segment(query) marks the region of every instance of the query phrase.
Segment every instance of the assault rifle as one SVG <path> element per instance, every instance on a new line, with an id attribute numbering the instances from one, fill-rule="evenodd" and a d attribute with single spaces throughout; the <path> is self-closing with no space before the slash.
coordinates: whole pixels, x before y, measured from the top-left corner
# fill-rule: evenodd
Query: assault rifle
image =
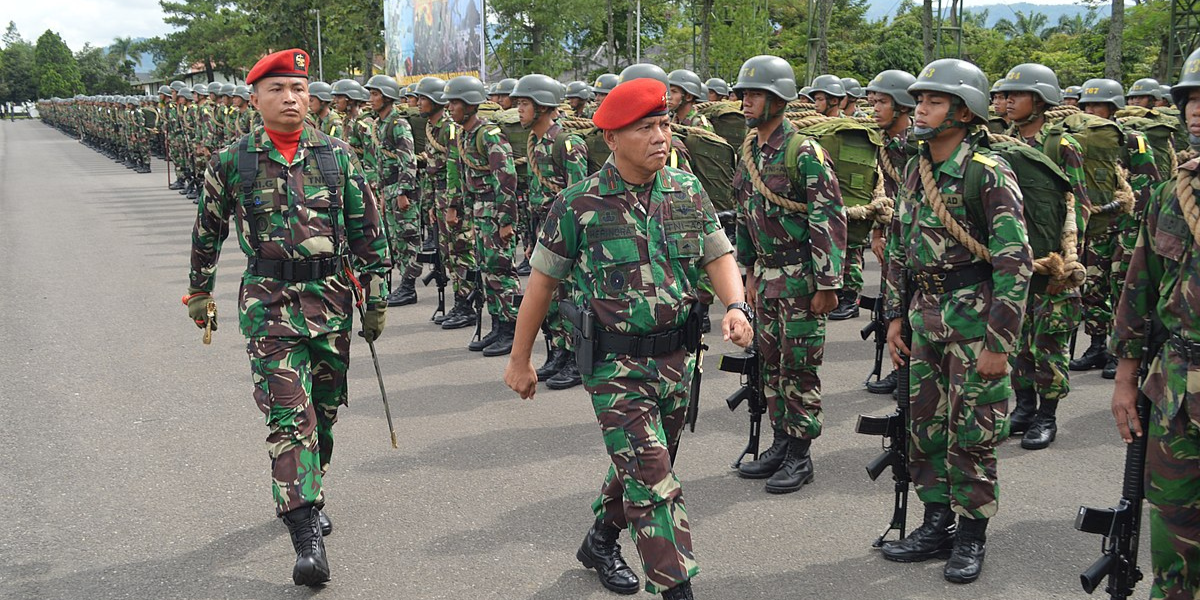
<path id="1" fill-rule="evenodd" d="M 726 399 L 727 405 L 731 411 L 736 411 L 743 402 L 748 404 L 750 419 L 749 441 L 731 468 L 738 469 L 747 455 L 752 455 L 754 460 L 758 459 L 761 436 L 762 417 L 766 410 L 761 387 L 762 383 L 757 343 L 758 336 L 755 334 L 755 343 L 742 354 L 722 354 L 718 369 L 725 372 L 741 374 L 741 387 Z"/>
<path id="2" fill-rule="evenodd" d="M 1107 576 L 1108 582 L 1105 590 L 1112 600 L 1123 600 L 1131 596 L 1137 583 L 1144 577 L 1137 564 L 1137 555 L 1141 525 L 1141 517 L 1144 492 L 1145 461 L 1148 439 L 1148 429 L 1151 400 L 1139 389 L 1136 405 L 1136 411 L 1143 433 L 1127 445 L 1121 497 L 1116 507 L 1104 509 L 1080 507 L 1074 525 L 1077 530 L 1103 536 L 1102 555 L 1079 577 L 1084 591 L 1091 594 Z M 1148 325 L 1144 345 L 1144 352 L 1139 371 L 1139 381 L 1144 383 L 1151 363 L 1158 355 L 1167 337 L 1165 329 L 1157 319 L 1153 318 Z"/>
<path id="3" fill-rule="evenodd" d="M 860 295 L 859 300 L 860 307 L 871 311 L 872 318 L 870 322 L 860 330 L 860 336 L 864 341 L 874 335 L 875 351 L 873 368 L 864 383 L 870 383 L 873 377 L 876 382 L 880 380 L 886 346 L 887 321 L 884 317 L 883 307 L 884 303 L 882 286 L 878 297 Z"/>
<path id="4" fill-rule="evenodd" d="M 908 494 L 911 481 L 908 469 L 909 465 L 908 438 L 910 418 L 910 357 L 905 356 L 903 364 L 897 371 L 897 409 L 890 415 L 882 416 L 860 415 L 856 427 L 857 433 L 884 437 L 883 452 L 867 464 L 866 471 L 871 480 L 876 480 L 886 468 L 891 468 L 895 494 L 892 518 L 886 530 L 871 545 L 878 549 L 892 530 L 897 531 L 900 540 L 905 536 Z M 873 319 L 873 323 L 863 330 L 864 340 L 868 334 L 867 330 L 877 325 L 882 329 L 882 333 L 876 332 L 877 352 L 875 375 L 879 375 L 882 349 L 880 339 L 886 339 L 886 325 Z M 906 269 L 902 274 L 904 285 L 902 306 L 907 310 L 912 298 L 911 291 L 912 285 Z M 912 331 L 906 316 L 902 325 L 902 337 L 911 350 Z M 876 312 L 883 313 L 879 309 L 882 302 L 876 299 Z"/>
<path id="5" fill-rule="evenodd" d="M 438 301 L 436 308 L 430 318 L 432 320 L 437 317 L 439 313 L 445 315 L 446 311 L 445 303 L 446 297 L 445 293 L 449 278 L 439 250 L 435 247 L 432 251 L 423 251 L 418 254 L 418 262 L 431 265 L 431 271 L 421 278 L 422 284 L 427 287 L 431 281 L 435 281 L 437 285 Z"/>

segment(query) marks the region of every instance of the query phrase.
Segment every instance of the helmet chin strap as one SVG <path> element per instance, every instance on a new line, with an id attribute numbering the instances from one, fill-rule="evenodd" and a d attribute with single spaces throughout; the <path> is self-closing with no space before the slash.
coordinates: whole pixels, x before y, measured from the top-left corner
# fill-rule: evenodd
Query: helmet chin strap
<path id="1" fill-rule="evenodd" d="M 763 116 L 752 118 L 747 118 L 746 123 L 748 128 L 754 128 L 786 112 L 787 102 L 781 102 L 780 109 L 777 113 L 773 112 L 773 107 L 775 102 L 775 98 L 772 94 L 766 101 L 763 111 Z"/>
<path id="2" fill-rule="evenodd" d="M 940 125 L 934 128 L 925 127 L 921 127 L 914 124 L 913 131 L 915 138 L 920 141 L 928 141 L 934 139 L 943 132 L 953 128 L 967 128 L 969 124 L 961 121 L 954 120 L 952 116 L 961 106 L 961 101 L 956 97 L 953 99 L 947 116 Z"/>

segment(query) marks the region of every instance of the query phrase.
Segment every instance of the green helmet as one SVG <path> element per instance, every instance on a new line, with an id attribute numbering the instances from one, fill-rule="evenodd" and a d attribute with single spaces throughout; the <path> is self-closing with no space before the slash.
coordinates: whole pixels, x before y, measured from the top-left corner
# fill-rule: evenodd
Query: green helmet
<path id="1" fill-rule="evenodd" d="M 157 91 L 158 95 L 163 95 L 170 96 L 173 92 L 172 88 L 166 85 L 160 85 Z"/>
<path id="2" fill-rule="evenodd" d="M 417 82 L 413 82 L 408 85 L 404 88 L 404 96 L 409 97 L 415 97 L 416 95 Z"/>
<path id="3" fill-rule="evenodd" d="M 236 89 L 236 85 L 232 83 L 224 83 L 221 88 L 221 95 L 226 96 L 233 96 Z"/>
<path id="4" fill-rule="evenodd" d="M 989 120 L 989 89 L 987 77 L 975 64 L 959 59 L 947 58 L 933 61 L 926 66 L 913 84 L 907 90 L 915 96 L 920 92 L 936 92 L 951 95 L 960 98 L 975 118 L 974 122 L 982 124 Z"/>
<path id="5" fill-rule="evenodd" d="M 1035 63 L 1026 63 L 1012 67 L 1001 82 L 996 91 L 1006 92 L 1029 92 L 1038 96 L 1049 106 L 1059 106 L 1062 102 L 1062 94 L 1056 74 L 1047 66 Z"/>
<path id="6" fill-rule="evenodd" d="M 224 84 L 215 82 L 208 85 L 208 93 L 212 95 L 220 96 L 224 95 L 223 91 L 224 87 Z"/>
<path id="7" fill-rule="evenodd" d="M 747 90 L 761 90 L 769 92 L 787 102 L 797 99 L 797 94 L 794 70 L 788 62 L 780 57 L 769 55 L 759 55 L 746 60 L 739 71 L 739 75 L 732 89 L 736 91 Z"/>
<path id="8" fill-rule="evenodd" d="M 170 82 L 169 87 L 173 90 L 178 91 L 188 86 L 184 82 L 177 80 L 173 80 L 175 81 Z"/>
<path id="9" fill-rule="evenodd" d="M 510 92 L 510 98 L 530 98 L 536 105 L 546 107 L 557 107 L 562 101 L 564 97 L 564 88 L 560 82 L 548 76 L 540 74 L 531 74 L 522 77 Z M 565 92 L 568 97 L 582 97 L 586 99 L 586 96 L 571 96 L 571 86 L 582 87 L 584 92 L 588 94 L 587 85 L 579 80 L 568 85 Z M 577 88 L 576 93 L 580 92 Z"/>
<path id="10" fill-rule="evenodd" d="M 177 92 L 179 96 L 187 100 L 194 100 L 194 95 L 191 87 L 186 86 L 179 89 Z"/>
<path id="11" fill-rule="evenodd" d="M 667 73 L 658 66 L 648 63 L 637 63 L 627 67 L 620 73 L 619 80 L 620 83 L 643 78 L 648 78 L 657 80 L 661 82 L 665 85 L 669 85 Z"/>
<path id="12" fill-rule="evenodd" d="M 905 71 L 899 70 L 886 70 L 881 72 L 867 84 L 866 91 L 890 96 L 895 104 L 900 107 L 915 108 L 916 104 L 915 100 L 907 90 L 915 81 L 915 76 Z"/>
<path id="13" fill-rule="evenodd" d="M 386 98 L 393 100 L 399 100 L 401 97 L 400 85 L 390 76 L 383 74 L 371 76 L 364 87 L 368 90 L 376 89 Z"/>
<path id="14" fill-rule="evenodd" d="M 572 81 L 567 84 L 565 90 L 565 98 L 578 98 L 586 101 L 592 99 L 592 93 L 590 88 L 584 81 Z M 530 76 L 522 77 L 523 81 Z M 516 97 L 515 90 L 511 95 Z"/>
<path id="15" fill-rule="evenodd" d="M 324 102 L 333 102 L 332 90 L 332 86 L 325 82 L 320 81 L 310 82 L 308 91 L 310 96 L 318 99 Z"/>
<path id="16" fill-rule="evenodd" d="M 1136 81 L 1129 89 L 1126 95 L 1127 97 L 1144 96 L 1150 96 L 1157 100 L 1162 98 L 1162 93 L 1161 86 L 1157 80 L 1150 78 L 1144 78 Z"/>
<path id="17" fill-rule="evenodd" d="M 1111 103 L 1118 109 L 1124 108 L 1126 104 L 1124 90 L 1120 83 L 1112 79 L 1097 78 L 1088 80 L 1083 84 L 1079 104 L 1098 103 Z"/>
<path id="18" fill-rule="evenodd" d="M 510 95 L 516 85 L 518 80 L 514 78 L 505 78 L 496 83 L 493 93 L 496 95 Z"/>
<path id="19" fill-rule="evenodd" d="M 727 82 L 722 79 L 713 77 L 707 80 L 705 83 L 709 90 L 721 96 L 729 96 L 731 91 Z"/>
<path id="20" fill-rule="evenodd" d="M 1172 97 L 1170 92 L 1171 86 L 1167 84 L 1161 84 L 1160 87 L 1161 94 L 1162 94 L 1160 99 L 1168 100 Z"/>
<path id="21" fill-rule="evenodd" d="M 201 83 L 203 84 L 197 84 L 193 86 L 191 90 L 194 96 L 204 95 L 208 95 L 208 85 Z"/>
<path id="22" fill-rule="evenodd" d="M 455 77 L 446 82 L 442 98 L 447 101 L 458 100 L 471 105 L 480 105 L 486 101 L 486 93 L 484 85 L 477 77 L 467 75 Z"/>
<path id="23" fill-rule="evenodd" d="M 1004 78 L 1002 78 L 995 81 L 991 86 L 989 92 L 990 97 L 996 94 L 1001 92 L 1001 87 L 1004 82 Z"/>
<path id="24" fill-rule="evenodd" d="M 430 99 L 435 104 L 443 106 L 448 103 L 444 98 L 443 93 L 446 85 L 446 81 L 440 78 L 434 77 L 425 77 L 418 81 L 414 89 L 414 93 L 419 96 L 423 96 Z"/>
<path id="25" fill-rule="evenodd" d="M 250 91 L 249 86 L 245 85 L 236 85 L 234 91 L 232 95 L 239 97 L 248 102 L 250 99 Z"/>
<path id="26" fill-rule="evenodd" d="M 669 73 L 668 78 L 668 85 L 677 87 L 681 89 L 687 94 L 697 99 L 706 100 L 705 95 L 702 91 L 703 82 L 695 72 L 685 69 L 678 69 Z"/>
<path id="27" fill-rule="evenodd" d="M 1072 85 L 1065 88 L 1062 95 L 1064 99 L 1072 99 L 1079 100 L 1083 87 L 1076 85 Z"/>
<path id="28" fill-rule="evenodd" d="M 358 83 L 351 79 L 341 79 L 336 81 L 332 84 L 330 92 L 331 96 L 344 96 L 352 100 L 355 99 L 352 91 L 357 84 Z M 310 95 L 312 92 L 312 87 L 310 84 Z"/>
<path id="29" fill-rule="evenodd" d="M 818 76 L 812 81 L 810 94 L 818 92 L 823 92 L 830 96 L 841 98 L 846 96 L 846 91 L 841 79 L 833 75 L 826 74 Z"/>
<path id="30" fill-rule="evenodd" d="M 1173 103 L 1180 111 L 1180 119 L 1186 119 L 1184 114 L 1191 89 L 1200 88 L 1200 47 L 1191 53 L 1184 62 L 1178 81 L 1172 86 L 1170 92 Z"/>
<path id="31" fill-rule="evenodd" d="M 849 77 L 841 78 L 841 82 L 847 94 L 848 95 L 854 98 L 864 98 L 866 95 L 861 85 L 857 79 Z"/>
<path id="32" fill-rule="evenodd" d="M 803 86 L 799 91 L 797 96 L 802 97 L 811 102 L 812 101 L 811 92 L 813 91 L 811 86 Z"/>
<path id="33" fill-rule="evenodd" d="M 598 94 L 601 93 L 605 94 L 610 93 L 620 81 L 619 76 L 611 73 L 605 73 L 599 76 L 598 76 L 593 86 L 591 86 L 591 91 Z"/>

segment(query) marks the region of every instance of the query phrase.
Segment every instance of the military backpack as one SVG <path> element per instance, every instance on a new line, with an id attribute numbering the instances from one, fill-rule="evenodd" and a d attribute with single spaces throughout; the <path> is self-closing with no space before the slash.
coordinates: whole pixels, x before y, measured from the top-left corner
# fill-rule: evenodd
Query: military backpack
<path id="1" fill-rule="evenodd" d="M 843 202 L 850 218 L 848 225 L 848 240 L 858 241 L 865 238 L 873 225 L 873 213 L 868 213 L 866 208 L 876 199 L 877 194 L 882 193 L 880 173 L 878 167 L 878 154 L 884 147 L 882 136 L 878 129 L 850 118 L 829 118 L 803 128 L 790 139 L 786 148 L 784 161 L 790 177 L 796 177 L 800 145 L 807 139 L 814 139 L 829 156 L 834 168 Z M 804 183 L 793 179 L 792 184 L 797 188 Z M 854 218 L 861 213 L 866 218 Z"/>
<path id="2" fill-rule="evenodd" d="M 1176 163 L 1174 141 L 1180 122 L 1177 118 L 1170 117 L 1156 109 L 1147 109 L 1140 107 L 1127 107 L 1117 113 L 1116 119 L 1123 127 L 1142 134 L 1152 151 L 1157 169 L 1161 180 L 1166 180 L 1173 176 Z"/>
<path id="3" fill-rule="evenodd" d="M 1121 175 L 1121 165 L 1127 161 L 1127 154 L 1124 144 L 1124 133 L 1117 123 L 1088 113 L 1078 112 L 1069 115 L 1051 128 L 1044 144 L 1053 162 L 1058 163 L 1053 153 L 1058 151 L 1059 142 L 1063 132 L 1068 133 L 1078 142 L 1082 149 L 1086 186 L 1091 204 L 1096 208 L 1111 206 L 1115 199 Z M 1106 231 L 1112 219 L 1112 211 L 1092 214 L 1088 221 L 1087 234 L 1098 235 Z"/>
<path id="4" fill-rule="evenodd" d="M 697 106 L 699 113 L 709 120 L 715 133 L 723 138 L 734 150 L 738 150 L 748 131 L 745 119 L 740 107 L 739 103 L 730 101 L 703 103 Z"/>

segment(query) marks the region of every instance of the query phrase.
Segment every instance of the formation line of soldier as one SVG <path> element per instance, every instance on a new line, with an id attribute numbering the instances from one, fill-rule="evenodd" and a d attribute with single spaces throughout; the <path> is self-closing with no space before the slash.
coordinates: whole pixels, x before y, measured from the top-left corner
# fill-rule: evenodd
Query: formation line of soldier
<path id="1" fill-rule="evenodd" d="M 717 329 L 723 338 L 753 349 L 759 393 L 773 432 L 770 447 L 737 467 L 740 478 L 764 480 L 767 493 L 792 493 L 814 481 L 813 443 L 824 430 L 820 376 L 827 320 L 855 319 L 868 303 L 895 372 L 867 381 L 867 391 L 901 397 L 903 464 L 897 479 L 911 480 L 924 509 L 920 527 L 880 546 L 883 558 L 901 563 L 943 559 L 945 580 L 968 584 L 981 576 L 989 522 L 999 514 L 998 444 L 1011 435 L 1027 450 L 1045 450 L 1058 437 L 1057 407 L 1070 391 L 1070 373 L 1096 369 L 1116 380 L 1112 408 L 1123 441 L 1148 435 L 1145 496 L 1150 503 L 1152 598 L 1200 598 L 1200 399 L 1200 211 L 1195 200 L 1200 183 L 1200 50 L 1189 57 L 1174 87 L 1143 78 L 1127 90 L 1114 80 L 1094 79 L 1063 89 L 1054 71 L 1035 62 L 1018 65 L 993 83 L 971 62 L 942 58 L 916 74 L 886 69 L 867 83 L 825 74 L 800 88 L 787 61 L 767 54 L 746 60 L 734 84 L 640 63 L 587 84 L 533 74 L 487 86 L 475 77 L 425 78 L 404 88 L 390 77 L 309 83 L 307 53 L 294 49 L 267 55 L 248 73 L 247 86 L 163 86 L 158 98 L 53 98 L 38 105 L 46 122 L 143 171 L 154 147 L 179 168 L 173 188 L 198 201 L 186 306 L 197 326 L 217 328 L 208 308 L 219 254 L 231 220 L 247 263 L 239 296 L 238 323 L 248 342 L 255 401 L 267 417 L 273 500 L 295 546 L 294 582 L 314 586 L 330 579 L 324 537 L 333 532 L 321 485 L 331 461 L 337 410 L 345 402 L 352 313 L 359 305 L 362 335 L 373 341 L 384 329 L 387 308 L 417 303 L 416 281 L 433 279 L 453 297 L 431 320 L 443 329 L 478 328 L 467 349 L 489 356 L 510 355 L 503 379 L 523 398 L 534 398 L 539 381 L 556 390 L 582 385 L 591 399 L 610 460 L 578 558 L 609 591 L 694 598 L 690 580 L 700 572 L 674 460 L 693 397 L 711 302 L 726 307 Z M 863 267 L 868 247 L 884 271 L 880 298 L 863 298 Z M 645 582 L 625 562 L 619 540 L 625 528 L 639 551 Z M 1158 354 L 1146 356 L 1146 328 L 1155 321 L 1168 333 Z M 547 345 L 546 363 L 535 369 L 530 352 L 540 329 Z M 1145 422 L 1134 409 L 1139 388 L 1154 404 Z M 1091 343 L 1072 361 L 1080 322 Z M 492 321 L 482 335 L 484 307 Z"/>

